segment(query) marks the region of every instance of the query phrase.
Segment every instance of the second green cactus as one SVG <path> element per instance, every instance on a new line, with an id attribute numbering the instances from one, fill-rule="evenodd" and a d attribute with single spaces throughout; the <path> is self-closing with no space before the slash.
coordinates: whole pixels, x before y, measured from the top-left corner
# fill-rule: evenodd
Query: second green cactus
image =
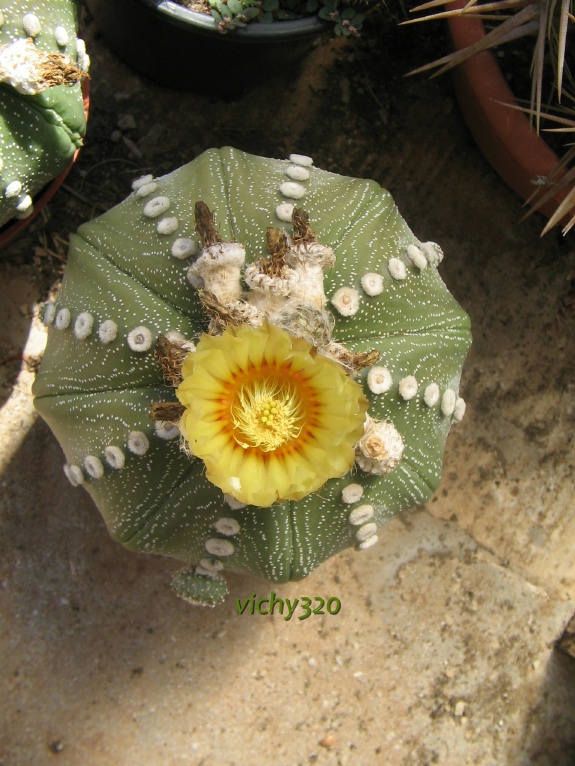
<path id="1" fill-rule="evenodd" d="M 80 80 L 88 65 L 88 59 L 83 42 L 77 38 L 78 8 L 77 0 L 1 0 L 0 5 L 0 227 L 13 218 L 25 218 L 33 212 L 33 197 L 48 183 L 68 167 L 77 149 L 81 146 L 86 126 L 86 118 Z"/>

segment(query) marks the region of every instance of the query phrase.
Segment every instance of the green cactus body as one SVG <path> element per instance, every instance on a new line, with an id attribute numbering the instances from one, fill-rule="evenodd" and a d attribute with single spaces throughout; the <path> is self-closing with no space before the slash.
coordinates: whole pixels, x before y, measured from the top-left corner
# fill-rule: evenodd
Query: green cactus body
<path id="1" fill-rule="evenodd" d="M 462 365 L 470 344 L 470 320 L 445 287 L 436 267 L 441 251 L 432 243 L 420 243 L 401 217 L 390 195 L 373 181 L 352 179 L 316 169 L 308 158 L 293 154 L 289 161 L 265 159 L 227 148 L 207 151 L 191 163 L 163 177 L 142 179 L 124 202 L 85 225 L 72 238 L 65 278 L 57 300 L 45 308 L 44 320 L 49 326 L 48 346 L 34 387 L 35 405 L 56 436 L 66 456 L 65 472 L 73 485 L 82 484 L 93 497 L 113 537 L 131 550 L 167 554 L 193 566 L 174 581 L 175 590 L 192 602 L 214 604 L 226 595 L 220 570 L 244 571 L 278 582 L 303 578 L 324 560 L 351 545 L 362 551 L 377 541 L 376 530 L 398 512 L 426 501 L 440 483 L 444 444 L 451 426 L 463 417 L 464 403 L 458 394 Z M 181 451 L 178 430 L 158 428 L 149 417 L 150 403 L 176 399 L 173 389 L 164 386 L 152 340 L 175 331 L 196 342 L 208 324 L 198 294 L 185 277 L 188 263 L 181 258 L 193 252 L 195 200 L 203 200 L 215 213 L 221 236 L 244 244 L 247 264 L 263 256 L 266 226 L 279 226 L 290 232 L 289 214 L 296 197 L 307 212 L 319 241 L 333 247 L 336 265 L 325 274 L 325 294 L 335 304 L 349 293 L 359 305 L 335 311 L 334 340 L 356 353 L 377 349 L 381 359 L 359 373 L 373 419 L 391 423 L 404 442 L 403 454 L 391 470 L 379 475 L 357 467 L 301 500 L 280 502 L 265 508 L 239 504 L 205 479 L 204 462 Z"/>
<path id="2" fill-rule="evenodd" d="M 7 81 L 9 73 L 4 74 L 0 83 L 0 227 L 11 219 L 27 217 L 33 212 L 32 199 L 44 186 L 68 167 L 77 149 L 81 146 L 86 126 L 86 119 L 80 82 L 70 85 L 54 85 L 34 94 L 24 94 Z M 78 3 L 74 0 L 0 0 L 0 46 L 7 46 L 19 40 L 32 39 L 35 48 L 46 53 L 60 53 L 67 56 L 82 69 L 87 69 L 88 61 L 82 42 L 77 39 Z"/>

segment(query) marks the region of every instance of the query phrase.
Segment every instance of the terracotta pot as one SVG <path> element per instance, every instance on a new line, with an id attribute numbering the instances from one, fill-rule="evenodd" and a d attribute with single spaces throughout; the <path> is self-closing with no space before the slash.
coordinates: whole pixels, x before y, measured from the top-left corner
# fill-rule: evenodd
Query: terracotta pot
<path id="1" fill-rule="evenodd" d="M 67 168 L 58 176 L 50 182 L 34 197 L 33 204 L 33 212 L 25 218 L 21 219 L 13 219 L 0 228 L 0 250 L 9 244 L 24 231 L 42 210 L 52 199 L 65 180 L 77 159 L 81 149 L 77 149 Z M 86 119 L 88 119 L 89 107 L 89 79 L 85 78 L 82 84 L 82 88 L 84 108 Z"/>
<path id="2" fill-rule="evenodd" d="M 330 24 L 314 16 L 293 20 L 268 23 L 253 22 L 224 34 L 217 31 L 212 17 L 189 9 L 169 0 L 87 0 L 87 5 L 98 28 L 114 52 L 132 68 L 162 85 L 182 90 L 229 96 L 237 95 L 247 88 L 285 70 L 297 63 L 316 38 L 330 28 Z"/>
<path id="3" fill-rule="evenodd" d="M 537 180 L 546 178 L 560 160 L 531 126 L 527 115 L 504 104 L 517 104 L 492 51 L 483 51 L 474 55 L 453 69 L 453 76 L 457 97 L 466 121 L 476 142 L 489 162 L 502 178 L 522 199 L 527 200 L 539 189 L 538 196 L 531 200 L 531 205 L 547 191 L 547 186 L 537 186 Z M 459 50 L 475 43 L 486 35 L 482 20 L 469 17 L 448 18 L 449 32 L 455 49 Z M 538 210 L 550 218 L 571 187 L 562 188 Z M 459 0 L 449 8 L 463 8 L 467 0 Z"/>

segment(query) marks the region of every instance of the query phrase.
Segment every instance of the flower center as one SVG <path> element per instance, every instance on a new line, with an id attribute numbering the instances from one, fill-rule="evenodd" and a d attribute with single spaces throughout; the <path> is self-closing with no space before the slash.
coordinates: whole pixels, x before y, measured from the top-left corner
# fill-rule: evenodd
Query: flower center
<path id="1" fill-rule="evenodd" d="M 234 428 L 233 434 L 237 443 L 245 449 L 250 447 L 259 449 L 264 452 L 276 450 L 287 442 L 298 437 L 305 423 L 305 413 L 303 405 L 296 388 L 287 381 L 264 378 L 251 381 L 241 386 L 231 407 L 231 416 Z"/>

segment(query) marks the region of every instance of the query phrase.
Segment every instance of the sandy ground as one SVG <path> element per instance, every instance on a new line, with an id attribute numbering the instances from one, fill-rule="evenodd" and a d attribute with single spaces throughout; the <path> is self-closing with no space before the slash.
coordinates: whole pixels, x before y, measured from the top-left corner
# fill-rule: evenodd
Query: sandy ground
<path id="1" fill-rule="evenodd" d="M 360 44 L 323 40 L 295 74 L 287 74 L 232 101 L 166 91 L 135 75 L 108 51 L 89 22 L 85 29 L 92 60 L 90 127 L 85 147 L 63 190 L 23 236 L 0 254 L 0 446 L 2 719 L 0 723 L 1 766 L 79 765 L 227 766 L 233 764 L 319 764 L 572 766 L 575 762 L 575 662 L 553 648 L 575 608 L 575 457 L 574 240 L 553 233 L 540 240 L 541 218 L 520 222 L 521 204 L 487 165 L 472 142 L 453 99 L 449 81 L 403 80 L 411 56 L 426 56 L 426 41 L 415 36 L 408 47 L 383 28 L 365 36 Z M 41 355 L 44 332 L 33 316 L 60 276 L 68 232 L 129 194 L 129 181 L 145 172 L 161 175 L 191 159 L 207 147 L 229 144 L 270 157 L 305 152 L 326 170 L 375 179 L 392 192 L 404 217 L 419 237 L 440 242 L 446 254 L 440 273 L 472 318 L 474 342 L 462 379 L 468 414 L 448 440 L 443 485 L 428 504 L 387 524 L 377 546 L 361 554 L 349 551 L 327 562 L 306 581 L 274 588 L 279 597 L 338 596 L 341 612 L 302 620 L 237 613 L 235 600 L 271 593 L 270 584 L 245 576 L 229 575 L 229 600 L 214 610 L 192 608 L 174 596 L 169 587 L 174 561 L 128 553 L 110 539 L 96 509 L 82 489 L 73 489 L 62 474 L 63 453 L 47 428 L 34 414 L 30 392 L 35 358 Z"/>

